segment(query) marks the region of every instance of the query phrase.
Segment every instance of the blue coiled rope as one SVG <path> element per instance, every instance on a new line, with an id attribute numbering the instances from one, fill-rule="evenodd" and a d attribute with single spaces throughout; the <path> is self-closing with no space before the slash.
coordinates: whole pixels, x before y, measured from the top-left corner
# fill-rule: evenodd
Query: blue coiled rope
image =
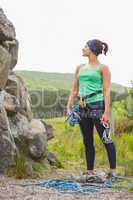
<path id="1" fill-rule="evenodd" d="M 72 109 L 70 113 L 65 121 L 66 123 L 67 121 L 70 126 L 74 126 L 76 123 L 77 125 L 80 119 L 80 117 L 79 106 L 75 105 L 74 106 L 73 104 Z"/>
<path id="2" fill-rule="evenodd" d="M 48 188 L 52 188 L 56 189 L 62 193 L 78 193 L 87 194 L 99 192 L 104 188 L 121 189 L 125 189 L 131 187 L 129 186 L 133 186 L 133 182 L 128 182 L 127 184 L 121 185 L 113 185 L 111 179 L 105 181 L 105 183 L 101 184 L 95 184 L 91 183 L 81 184 L 75 181 L 68 180 L 56 179 L 51 179 L 41 182 L 34 183 L 18 184 L 17 185 L 25 187 L 28 186 L 32 186 L 34 185 Z M 126 177 L 116 176 L 115 178 L 119 179 L 123 179 L 128 180 L 128 178 Z"/>
<path id="3" fill-rule="evenodd" d="M 35 183 L 18 184 L 17 185 L 25 187 L 29 186 L 33 186 L 34 185 L 48 188 L 52 188 L 56 189 L 61 192 L 64 193 L 73 193 L 77 192 L 81 193 L 86 194 L 97 192 L 99 192 L 100 188 L 98 188 L 94 186 L 86 186 L 86 187 L 81 185 L 81 184 L 75 181 L 66 180 L 56 179 L 49 179 L 49 180 L 41 182 Z"/>
<path id="4" fill-rule="evenodd" d="M 65 192 L 67 191 L 71 192 L 69 191 L 84 193 L 97 192 L 100 190 L 98 189 L 93 187 L 93 188 L 86 187 L 86 188 L 81 186 L 80 183 L 73 181 L 66 180 L 56 179 L 53 179 L 49 180 L 45 182 L 39 184 L 39 186 L 50 188 L 51 187 L 59 190 L 60 191 L 64 192 L 65 190 Z"/>

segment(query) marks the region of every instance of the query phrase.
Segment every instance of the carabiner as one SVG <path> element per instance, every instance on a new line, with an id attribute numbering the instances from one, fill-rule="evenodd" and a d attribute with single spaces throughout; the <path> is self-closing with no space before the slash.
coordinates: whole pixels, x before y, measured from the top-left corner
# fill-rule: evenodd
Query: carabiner
<path id="1" fill-rule="evenodd" d="M 85 108 L 86 106 L 85 100 L 81 97 L 83 96 L 80 96 L 80 103 L 79 103 L 81 108 Z"/>
<path id="2" fill-rule="evenodd" d="M 111 128 L 110 127 L 110 126 L 109 122 L 106 122 L 102 121 L 101 124 L 107 129 Z"/>

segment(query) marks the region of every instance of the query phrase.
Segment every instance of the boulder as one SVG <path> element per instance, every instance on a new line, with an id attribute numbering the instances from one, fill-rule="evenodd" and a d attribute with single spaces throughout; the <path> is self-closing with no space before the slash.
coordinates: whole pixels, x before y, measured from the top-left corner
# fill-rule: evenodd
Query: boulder
<path id="1" fill-rule="evenodd" d="M 2 44 L 2 45 L 9 53 L 11 57 L 10 66 L 11 71 L 15 66 L 17 63 L 18 58 L 18 54 L 19 42 L 15 39 L 16 40 L 8 41 L 4 41 Z"/>
<path id="2" fill-rule="evenodd" d="M 18 147 L 19 149 L 20 141 L 23 143 L 20 145 L 24 147 L 25 143 L 29 146 L 25 147 L 27 148 L 27 152 L 29 153 L 30 157 L 34 159 L 35 160 L 44 158 L 47 154 L 47 138 L 45 126 L 43 124 L 39 119 L 32 119 L 30 123 L 25 116 L 19 113 L 12 117 L 10 117 L 10 125 L 12 134 L 16 142 L 17 144 L 18 142 Z"/>
<path id="3" fill-rule="evenodd" d="M 36 160 L 37 159 L 38 159 L 46 157 L 47 153 L 47 138 L 45 126 L 43 124 L 39 119 L 32 119 L 30 123 L 29 124 L 29 132 L 28 137 L 30 142 L 29 143 L 29 151 L 32 158 Z"/>
<path id="4" fill-rule="evenodd" d="M 3 48 L 0 44 L 0 88 L 2 88 L 2 90 L 5 86 L 8 78 L 10 66 L 11 60 L 11 56 L 5 48 Z"/>
<path id="5" fill-rule="evenodd" d="M 8 117 L 11 130 L 11 132 L 16 142 L 17 141 L 24 139 L 24 140 L 28 138 L 29 136 L 28 137 L 29 131 L 29 122 L 27 118 L 25 116 L 18 112 L 17 114 L 12 116 Z"/>
<path id="6" fill-rule="evenodd" d="M 1 103 L 0 105 L 0 173 L 4 173 L 5 171 L 10 165 L 13 160 L 16 153 L 16 147 L 13 136 L 12 135 L 11 130 L 9 124 L 8 117 L 5 109 L 2 105 Z M 1 101 L 1 93 L 0 95 L 0 103 Z"/>
<path id="7" fill-rule="evenodd" d="M 53 133 L 54 129 L 53 129 L 52 125 L 48 124 L 43 120 L 41 120 L 41 121 L 44 125 L 46 129 L 47 140 L 51 140 L 50 139 L 54 138 L 54 134 Z"/>
<path id="8" fill-rule="evenodd" d="M 11 71 L 8 77 L 8 78 L 5 89 L 7 92 L 17 97 L 19 100 L 21 108 L 20 113 L 22 113 L 24 115 L 30 120 L 33 118 L 33 114 L 31 108 L 31 99 L 27 89 L 25 85 L 24 81 L 20 76 L 15 74 L 15 72 Z"/>
<path id="9" fill-rule="evenodd" d="M 22 173 L 18 174 L 17 173 L 18 177 L 22 177 L 24 166 L 32 177 L 34 174 L 34 169 L 33 165 L 38 162 L 43 164 L 44 166 L 50 163 L 54 164 L 54 161 L 58 161 L 54 158 L 48 154 L 47 144 L 47 140 L 53 138 L 53 129 L 51 125 L 47 124 L 39 119 L 34 119 L 33 113 L 31 109 L 31 98 L 24 81 L 20 76 L 15 74 L 13 70 L 16 64 L 18 59 L 18 52 L 19 44 L 16 38 L 15 28 L 11 22 L 7 18 L 2 9 L 0 7 L 0 173 L 5 173 L 7 169 L 11 166 L 15 166 L 15 163 L 17 163 L 16 170 L 18 167 L 20 171 L 22 166 Z"/>
<path id="10" fill-rule="evenodd" d="M 55 166 L 59 168 L 62 168 L 63 167 L 61 163 L 57 158 L 54 153 L 53 153 L 49 151 L 47 155 L 47 158 L 50 164 Z"/>
<path id="11" fill-rule="evenodd" d="M 16 35 L 14 26 L 10 20 L 8 19 L 4 13 L 3 9 L 1 7 L 0 10 L 0 41 L 13 40 L 16 38 Z"/>
<path id="12" fill-rule="evenodd" d="M 11 115 L 18 112 L 19 110 L 20 109 L 21 109 L 19 101 L 16 96 L 12 95 L 8 93 L 4 90 L 1 92 L 1 95 L 3 99 L 3 105 L 7 113 L 7 115 L 10 115 L 11 113 Z"/>

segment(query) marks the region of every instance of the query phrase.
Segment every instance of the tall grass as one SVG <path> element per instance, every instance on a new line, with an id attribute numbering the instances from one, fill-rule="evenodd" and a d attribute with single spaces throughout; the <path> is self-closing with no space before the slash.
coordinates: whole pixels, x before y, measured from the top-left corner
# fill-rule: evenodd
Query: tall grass
<path id="1" fill-rule="evenodd" d="M 55 132 L 54 131 L 55 138 L 52 139 L 48 144 L 48 148 L 55 153 L 62 162 L 62 163 L 66 169 L 75 168 L 81 169 L 86 168 L 86 163 L 85 158 L 84 147 L 82 139 L 82 137 L 79 126 L 77 124 L 74 128 L 70 126 L 65 124 L 65 118 L 55 118 L 53 119 L 45 119 L 45 121 L 53 125 Z M 112 138 L 115 144 L 117 153 L 117 168 L 119 172 L 125 175 L 133 175 L 133 134 L 125 133 L 121 136 L 117 135 L 112 135 Z M 104 146 L 95 129 L 94 134 L 94 141 L 96 154 L 95 159 L 95 168 L 109 168 L 109 162 L 108 164 L 107 154 Z"/>

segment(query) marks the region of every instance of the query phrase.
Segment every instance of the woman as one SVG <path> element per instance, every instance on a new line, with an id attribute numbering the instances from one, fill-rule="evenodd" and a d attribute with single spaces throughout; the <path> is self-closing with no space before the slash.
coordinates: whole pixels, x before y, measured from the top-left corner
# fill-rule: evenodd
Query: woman
<path id="1" fill-rule="evenodd" d="M 79 103 L 82 111 L 83 107 L 87 108 L 86 114 L 89 109 L 93 110 L 95 115 L 91 117 L 90 115 L 86 115 L 81 116 L 81 120 L 79 122 L 80 129 L 83 137 L 83 141 L 85 148 L 86 161 L 87 165 L 87 170 L 83 174 L 89 175 L 94 174 L 93 169 L 94 171 L 95 150 L 93 142 L 94 125 L 101 139 L 105 146 L 107 152 L 110 168 L 107 176 L 113 176 L 116 168 L 116 150 L 113 141 L 108 139 L 109 143 L 103 140 L 106 130 L 104 124 L 110 125 L 110 118 L 109 120 L 110 113 L 110 93 L 111 73 L 108 66 L 100 63 L 98 59 L 98 55 L 103 53 L 106 55 L 108 48 L 107 44 L 97 39 L 93 39 L 88 41 L 85 46 L 82 50 L 83 52 L 83 56 L 88 58 L 88 63 L 77 66 L 75 73 L 73 78 L 72 87 L 68 101 L 67 106 L 67 114 L 69 115 L 71 111 L 72 106 L 75 100 L 80 99 Z M 101 115 L 98 114 L 98 110 L 102 110 L 103 111 Z"/>

